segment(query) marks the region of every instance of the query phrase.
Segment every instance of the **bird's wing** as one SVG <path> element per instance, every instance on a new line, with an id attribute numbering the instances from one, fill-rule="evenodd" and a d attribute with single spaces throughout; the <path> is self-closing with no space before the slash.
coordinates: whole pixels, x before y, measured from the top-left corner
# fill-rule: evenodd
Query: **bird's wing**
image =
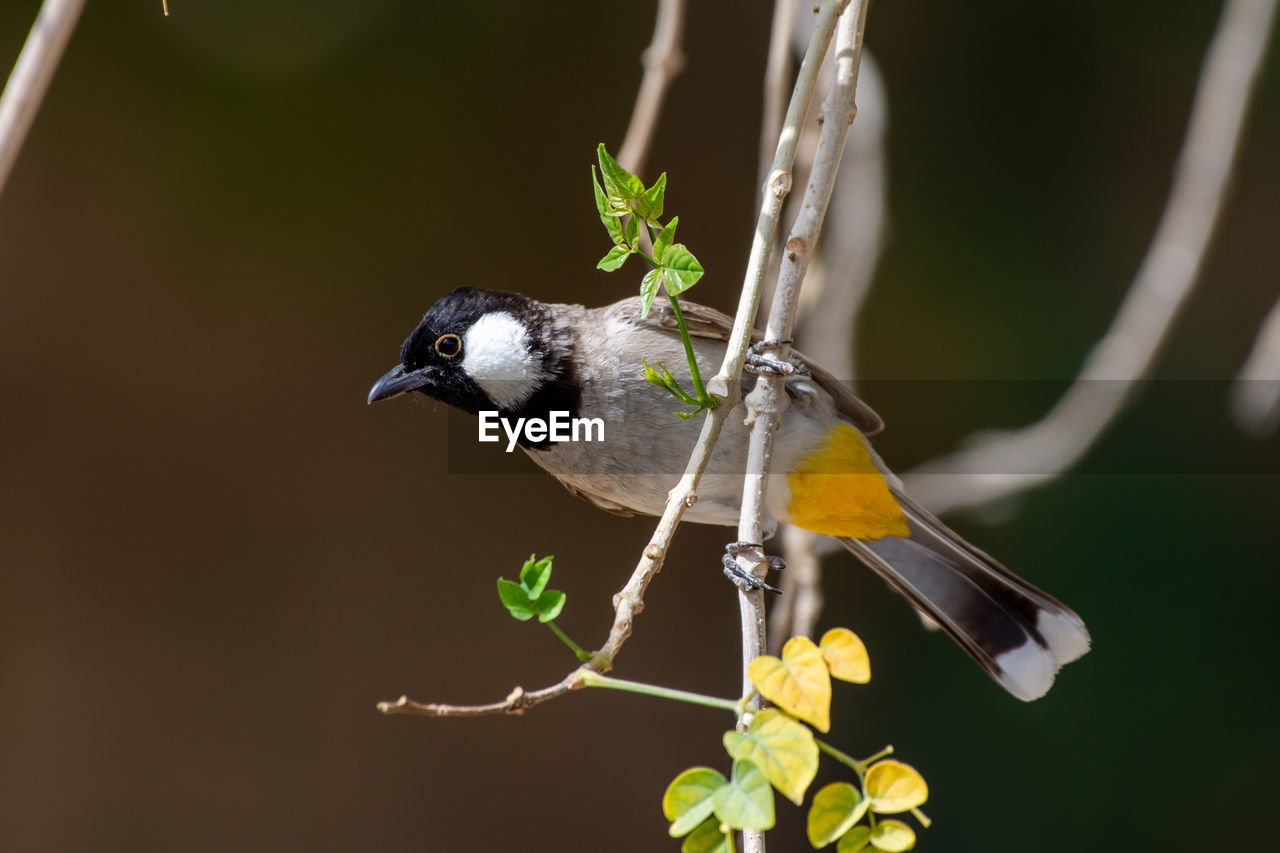
<path id="1" fill-rule="evenodd" d="M 810 371 L 813 381 L 833 398 L 838 412 L 865 435 L 877 434 L 883 427 L 883 421 L 873 409 L 857 397 L 827 370 L 794 349 L 791 353 Z M 715 309 L 682 300 L 680 306 L 686 326 L 691 336 L 725 341 L 729 339 L 733 324 L 732 317 Z M 639 316 L 641 302 L 638 297 L 628 300 L 627 311 L 634 314 L 635 321 L 654 324 L 664 329 L 678 332 L 678 325 L 670 306 L 660 301 L 655 302 L 647 318 L 641 321 Z M 763 335 L 753 331 L 752 341 L 762 340 Z"/>

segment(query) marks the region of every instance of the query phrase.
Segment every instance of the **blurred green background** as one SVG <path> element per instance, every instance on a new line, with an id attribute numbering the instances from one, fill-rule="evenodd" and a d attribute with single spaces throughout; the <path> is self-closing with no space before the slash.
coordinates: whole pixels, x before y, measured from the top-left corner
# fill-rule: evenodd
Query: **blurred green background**
<path id="1" fill-rule="evenodd" d="M 651 522 L 603 515 L 512 456 L 508 474 L 449 475 L 444 411 L 421 402 L 365 408 L 364 398 L 426 306 L 456 284 L 509 287 L 546 300 L 606 304 L 637 283 L 592 269 L 605 247 L 585 178 L 595 142 L 621 143 L 654 4 L 233 0 L 212 4 L 90 3 L 0 204 L 0 844 L 5 851 L 441 850 L 674 851 L 658 806 L 666 782 L 688 764 L 723 764 L 718 713 L 621 695 L 577 694 L 516 718 L 433 721 L 379 716 L 377 699 L 487 701 L 558 679 L 572 662 L 549 632 L 508 619 L 492 586 L 533 550 L 557 555 L 557 585 L 570 595 L 561 624 L 583 644 L 598 645 Z M 985 516 L 952 518 L 958 530 L 1079 610 L 1093 631 L 1095 648 L 1034 705 L 1012 700 L 848 556 L 829 560 L 827 625 L 852 625 L 868 642 L 877 675 L 869 688 L 836 689 L 838 742 L 857 755 L 892 742 L 932 785 L 923 850 L 1266 849 L 1277 794 L 1277 535 L 1275 446 L 1238 435 L 1221 405 L 1189 412 L 1151 397 L 1123 419 L 1090 460 L 1146 455 L 1140 475 L 1097 464 Z M 884 69 L 890 99 L 891 237 L 856 344 L 864 377 L 880 379 L 1067 379 L 1111 318 L 1148 242 L 1162 203 L 1217 3 L 946 4 L 897 1 L 872 8 L 866 43 Z M 754 221 L 760 86 L 772 3 L 690 4 L 686 71 L 674 85 L 649 164 L 670 173 L 669 203 L 707 270 L 697 300 L 732 310 Z M 1242 151 L 1238 177 L 1200 288 L 1158 369 L 1164 379 L 1227 379 L 1239 369 L 1280 281 L 1280 65 L 1271 52 Z M 651 591 L 617 674 L 730 696 L 738 690 L 736 602 L 717 565 L 726 530 L 688 528 Z M 927 406 L 897 407 L 874 400 L 889 424 L 877 447 L 900 465 L 952 447 L 974 427 L 1025 421 L 1016 400 L 973 423 Z M 0 57 L 15 57 L 39 3 L 0 4 Z M 783 803 L 769 850 L 805 850 L 801 811 Z M 1180 448 L 1152 463 L 1150 446 Z"/>

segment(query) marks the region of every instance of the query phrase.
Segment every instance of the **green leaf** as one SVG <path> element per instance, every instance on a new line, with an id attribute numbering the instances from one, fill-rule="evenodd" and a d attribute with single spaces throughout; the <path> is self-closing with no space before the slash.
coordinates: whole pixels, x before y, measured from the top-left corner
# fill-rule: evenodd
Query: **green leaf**
<path id="1" fill-rule="evenodd" d="M 730 782 L 715 791 L 713 798 L 715 815 L 722 822 L 736 829 L 768 830 L 774 826 L 775 818 L 772 788 L 760 768 L 750 761 L 738 760 L 734 762 Z"/>
<path id="2" fill-rule="evenodd" d="M 642 319 L 646 317 L 656 297 L 662 282 L 663 272 L 658 269 L 653 269 L 646 273 L 642 280 L 641 290 L 642 302 Z"/>
<path id="3" fill-rule="evenodd" d="M 551 575 L 553 556 L 549 555 L 538 560 L 535 555 L 531 555 L 522 568 L 520 575 L 520 585 L 526 590 L 530 603 L 538 600 L 546 586 Z"/>
<path id="4" fill-rule="evenodd" d="M 611 211 L 608 198 L 598 179 L 595 167 L 593 165 L 592 173 L 595 203 L 602 223 L 606 228 L 614 243 L 618 245 L 623 245 L 623 229 L 620 220 Z"/>
<path id="5" fill-rule="evenodd" d="M 876 763 L 868 769 L 865 779 L 865 789 L 873 811 L 884 814 L 906 812 L 923 804 L 927 800 L 928 790 L 924 779 L 912 766 L 889 758 Z"/>
<path id="6" fill-rule="evenodd" d="M 633 215 L 626 220 L 624 227 L 624 234 L 628 245 L 633 247 L 638 245 L 640 221 L 639 215 Z"/>
<path id="7" fill-rule="evenodd" d="M 546 590 L 535 603 L 533 609 L 538 616 L 540 622 L 544 623 L 552 621 L 559 615 L 563 608 L 567 597 L 564 592 L 557 590 Z"/>
<path id="8" fill-rule="evenodd" d="M 662 802 L 663 813 L 672 824 L 669 831 L 672 837 L 680 837 L 692 831 L 713 813 L 713 796 L 715 791 L 729 782 L 718 770 L 707 767 L 693 767 L 682 772 L 670 783 L 664 794 Z"/>
<path id="9" fill-rule="evenodd" d="M 651 187 L 647 189 L 636 198 L 636 209 L 639 215 L 647 222 L 655 225 L 662 215 L 663 211 L 667 173 L 663 172 Z"/>
<path id="10" fill-rule="evenodd" d="M 733 833 L 713 818 L 708 818 L 693 831 L 685 840 L 681 848 L 681 853 L 734 853 Z"/>
<path id="11" fill-rule="evenodd" d="M 603 178 L 605 191 L 609 198 L 612 206 L 616 209 L 615 200 L 632 200 L 646 191 L 642 181 L 617 163 L 607 151 L 604 143 L 600 143 L 597 148 L 598 159 Z"/>
<path id="12" fill-rule="evenodd" d="M 887 853 L 902 853 L 914 847 L 916 842 L 916 837 L 914 832 L 907 824 L 894 820 L 879 821 L 870 834 L 870 842 L 872 846 Z"/>
<path id="13" fill-rule="evenodd" d="M 765 709 L 754 714 L 746 732 L 729 731 L 724 734 L 724 744 L 731 758 L 748 760 L 756 764 L 775 788 L 798 806 L 802 804 L 805 792 L 815 777 L 819 762 L 819 750 L 810 729 L 777 709 Z"/>
<path id="14" fill-rule="evenodd" d="M 498 593 L 502 602 L 510 612 L 513 617 L 521 621 L 526 621 L 532 618 L 534 614 L 527 591 L 521 585 L 507 579 L 499 578 L 497 582 Z"/>
<path id="15" fill-rule="evenodd" d="M 827 846 L 847 833 L 866 813 L 868 803 L 854 786 L 846 782 L 837 782 L 826 785 L 815 794 L 807 819 L 807 830 L 810 843 L 816 849 Z"/>
<path id="16" fill-rule="evenodd" d="M 870 841 L 872 832 L 871 827 L 864 825 L 855 826 L 841 837 L 837 846 L 837 853 L 859 853 L 866 848 Z"/>
<path id="17" fill-rule="evenodd" d="M 678 222 L 678 216 L 676 216 L 663 228 L 655 240 L 653 248 L 655 258 L 661 259 L 673 242 Z"/>
<path id="18" fill-rule="evenodd" d="M 704 275 L 704 269 L 690 251 L 683 244 L 677 243 L 667 247 L 662 257 L 657 260 L 665 274 L 665 286 L 668 293 L 674 296 L 680 294 L 694 285 Z"/>
<path id="19" fill-rule="evenodd" d="M 762 656 L 755 659 L 748 665 L 748 678 L 764 697 L 788 712 L 812 724 L 822 733 L 830 730 L 831 681 L 826 664 L 818 647 L 807 637 L 797 636 L 787 641 L 782 650 L 782 658 Z"/>
<path id="20" fill-rule="evenodd" d="M 616 245 L 597 263 L 597 268 L 602 270 L 611 272 L 621 267 L 633 251 L 622 245 Z"/>

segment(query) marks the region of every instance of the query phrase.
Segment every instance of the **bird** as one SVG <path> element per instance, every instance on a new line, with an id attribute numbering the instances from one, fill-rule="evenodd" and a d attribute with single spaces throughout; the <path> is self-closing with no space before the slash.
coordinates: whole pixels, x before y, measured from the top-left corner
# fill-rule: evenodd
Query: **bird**
<path id="1" fill-rule="evenodd" d="M 435 301 L 403 343 L 399 363 L 372 386 L 369 404 L 408 393 L 420 394 L 474 415 L 492 412 L 511 423 L 560 414 L 603 421 L 603 441 L 554 441 L 549 434 L 524 431 L 513 438 L 536 464 L 558 479 L 570 492 L 604 510 L 621 515 L 658 515 L 701 431 L 697 421 L 673 416 L 671 395 L 645 379 L 643 363 L 662 361 L 687 388 L 690 374 L 675 312 L 660 301 L 646 312 L 639 296 L 596 308 L 544 302 L 510 291 L 457 287 Z M 867 440 L 884 426 L 879 416 L 823 367 L 793 350 L 784 376 L 789 405 L 776 433 L 766 495 L 765 536 L 783 522 L 834 538 L 947 633 L 1007 692 L 1027 702 L 1047 693 L 1060 667 L 1087 652 L 1090 636 L 1081 618 L 1062 602 L 1025 581 L 961 537 L 910 498 Z M 750 431 L 742 417 L 729 416 L 685 519 L 704 524 L 737 525 Z M 720 311 L 683 300 L 679 304 L 701 372 L 708 375 L 722 362 L 733 320 Z"/>

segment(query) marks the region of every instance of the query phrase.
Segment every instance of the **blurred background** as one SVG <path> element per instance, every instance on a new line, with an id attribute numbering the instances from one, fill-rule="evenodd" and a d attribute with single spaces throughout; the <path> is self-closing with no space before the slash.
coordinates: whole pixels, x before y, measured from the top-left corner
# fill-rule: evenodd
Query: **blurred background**
<path id="1" fill-rule="evenodd" d="M 599 691 L 563 698 L 515 719 L 431 720 L 380 716 L 378 699 L 484 702 L 558 680 L 573 662 L 549 631 L 508 618 L 492 586 L 533 551 L 556 554 L 556 585 L 570 596 L 560 624 L 583 645 L 598 646 L 611 619 L 610 595 L 624 582 L 653 525 L 600 513 L 495 445 L 503 474 L 450 474 L 445 411 L 420 400 L 365 407 L 365 395 L 430 302 L 457 284 L 512 288 L 546 300 L 605 304 L 633 291 L 638 273 L 593 270 L 606 245 L 585 180 L 596 142 L 621 143 L 651 32 L 653 4 L 228 1 L 212 4 L 89 3 L 0 205 L 0 844 L 5 851 L 438 850 L 674 851 L 659 805 L 667 781 L 689 764 L 725 765 L 718 712 Z M 849 556 L 828 559 L 826 626 L 850 625 L 867 641 L 876 671 L 869 688 L 836 687 L 837 742 L 858 756 L 890 743 L 931 782 L 926 850 L 1265 848 L 1277 784 L 1277 442 L 1245 438 L 1229 422 L 1224 396 L 1280 283 L 1280 61 L 1265 67 L 1229 203 L 1199 289 L 1157 370 L 1164 380 L 1203 380 L 1198 407 L 1147 394 L 1074 474 L 986 515 L 950 518 L 959 531 L 1081 612 L 1095 646 L 1036 704 L 1014 701 Z M 866 42 L 883 69 L 889 98 L 890 237 L 855 345 L 863 379 L 1067 380 L 1115 313 L 1159 216 L 1217 3 L 1081 3 L 1071 9 L 1003 0 L 973 5 L 897 1 L 872 8 Z M 672 88 L 645 177 L 669 171 L 668 205 L 707 271 L 696 299 L 732 311 L 757 209 L 756 146 L 771 3 L 690 4 L 685 71 Z M 726 530 L 684 527 L 615 672 L 725 696 L 738 691 L 736 600 L 718 567 Z M 961 415 L 917 395 L 884 393 L 879 451 L 901 469 L 952 448 L 975 428 L 1024 424 L 1042 411 L 1006 394 Z M 0 58 L 16 57 L 39 3 L 0 4 Z M 782 801 L 769 850 L 805 850 L 802 812 Z"/>

